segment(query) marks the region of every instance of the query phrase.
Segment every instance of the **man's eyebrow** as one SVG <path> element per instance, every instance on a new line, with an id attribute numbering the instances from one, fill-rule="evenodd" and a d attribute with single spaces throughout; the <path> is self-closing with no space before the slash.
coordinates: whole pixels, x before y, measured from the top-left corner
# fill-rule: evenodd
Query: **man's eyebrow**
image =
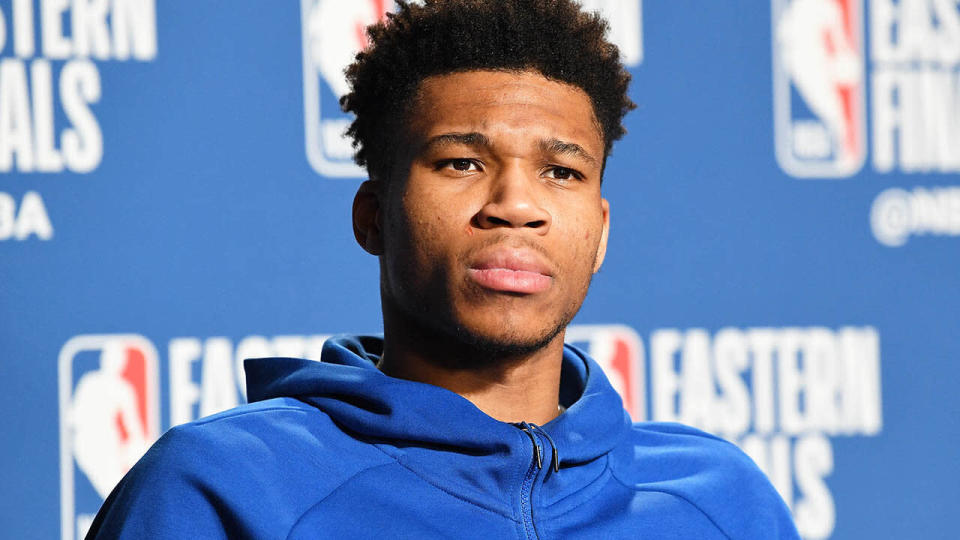
<path id="1" fill-rule="evenodd" d="M 599 161 L 589 153 L 581 146 L 575 143 L 567 142 L 554 138 L 542 140 L 540 146 L 541 151 L 554 154 L 565 155 L 572 155 L 588 162 L 593 165 L 598 165 Z"/>
<path id="2" fill-rule="evenodd" d="M 447 133 L 438 135 L 431 137 L 424 142 L 421 147 L 421 152 L 425 152 L 434 148 L 452 145 L 461 145 L 473 147 L 482 147 L 487 148 L 491 146 L 489 138 L 483 134 L 478 132 L 469 132 L 465 133 Z"/>
<path id="3" fill-rule="evenodd" d="M 492 144 L 487 136 L 478 132 L 456 132 L 437 135 L 429 138 L 421 146 L 421 152 L 425 152 L 435 148 L 450 145 L 461 145 L 471 147 L 478 147 L 489 148 Z M 571 155 L 595 165 L 599 165 L 599 160 L 594 157 L 579 144 L 564 141 L 554 138 L 540 140 L 539 145 L 542 152 L 560 155 Z"/>

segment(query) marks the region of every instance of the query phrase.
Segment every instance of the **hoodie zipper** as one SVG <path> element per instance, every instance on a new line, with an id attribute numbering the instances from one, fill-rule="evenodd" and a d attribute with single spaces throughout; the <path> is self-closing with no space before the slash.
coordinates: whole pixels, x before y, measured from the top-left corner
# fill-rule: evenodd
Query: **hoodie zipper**
<path id="1" fill-rule="evenodd" d="M 528 436 L 532 444 L 532 455 L 531 462 L 521 486 L 521 506 L 524 530 L 527 539 L 539 539 L 533 519 L 533 512 L 532 491 L 538 472 L 543 466 L 541 448 L 539 437 L 535 432 L 536 427 L 526 422 L 515 423 L 515 425 Z"/>

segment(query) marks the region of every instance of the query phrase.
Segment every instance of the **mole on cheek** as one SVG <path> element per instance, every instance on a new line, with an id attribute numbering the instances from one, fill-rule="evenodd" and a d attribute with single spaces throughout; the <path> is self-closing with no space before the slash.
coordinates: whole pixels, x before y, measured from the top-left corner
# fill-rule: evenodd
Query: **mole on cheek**
<path id="1" fill-rule="evenodd" d="M 465 228 L 465 230 L 468 236 L 472 236 L 474 233 L 473 228 L 469 223 Z"/>

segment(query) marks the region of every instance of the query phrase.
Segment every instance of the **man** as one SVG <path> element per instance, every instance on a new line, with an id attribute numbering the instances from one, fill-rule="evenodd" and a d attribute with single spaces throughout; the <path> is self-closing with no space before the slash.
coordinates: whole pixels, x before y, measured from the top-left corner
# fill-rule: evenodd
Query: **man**
<path id="1" fill-rule="evenodd" d="M 91 537 L 386 538 L 797 538 L 787 510 L 761 471 L 732 444 L 676 424 L 631 424 L 618 397 L 595 362 L 562 342 L 565 328 L 581 305 L 592 277 L 604 260 L 610 211 L 600 192 L 604 164 L 631 103 L 626 94 L 628 79 L 615 48 L 604 40 L 605 24 L 569 0 L 451 0 L 399 6 L 398 15 L 370 29 L 371 45 L 347 71 L 352 90 L 341 103 L 357 117 L 349 132 L 371 179 L 359 188 L 352 213 L 358 244 L 379 259 L 385 337 L 342 337 L 327 342 L 321 363 L 292 359 L 261 359 L 246 362 L 250 404 L 170 430 L 112 492 L 92 526 Z"/>

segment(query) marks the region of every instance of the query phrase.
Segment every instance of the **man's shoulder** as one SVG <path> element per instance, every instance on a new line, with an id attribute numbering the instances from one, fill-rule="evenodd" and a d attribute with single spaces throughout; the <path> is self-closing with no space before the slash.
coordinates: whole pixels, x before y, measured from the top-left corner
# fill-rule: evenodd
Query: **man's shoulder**
<path id="1" fill-rule="evenodd" d="M 656 422 L 639 422 L 632 426 L 628 444 L 622 445 L 613 455 L 613 473 L 618 480 L 629 488 L 639 491 L 659 491 L 683 499 L 704 513 L 731 538 L 797 538 L 788 509 L 766 476 L 742 450 L 731 442 L 695 428 L 676 423 Z"/>
<path id="2" fill-rule="evenodd" d="M 243 405 L 174 427 L 167 431 L 147 454 L 146 459 L 189 468 L 202 467 L 209 473 L 211 465 L 225 461 L 237 467 L 249 462 L 259 469 L 289 467 L 296 461 L 296 467 L 322 462 L 331 465 L 357 463 L 361 468 L 365 457 L 377 461 L 386 461 L 384 454 L 340 429 L 323 411 L 294 398 L 281 397 Z M 299 457 L 310 458 L 300 461 Z"/>
<path id="3" fill-rule="evenodd" d="M 280 397 L 271 399 L 244 404 L 172 427 L 167 433 L 183 434 L 189 436 L 216 436 L 237 430 L 247 431 L 283 429 L 284 426 L 314 424 L 322 425 L 326 419 L 326 414 L 314 407 L 300 400 L 289 397 Z"/>
<path id="4" fill-rule="evenodd" d="M 684 424 L 673 422 L 634 422 L 631 427 L 632 440 L 635 444 L 663 449 L 665 447 L 697 452 L 718 452 L 722 454 L 742 454 L 734 444 L 718 436 Z"/>
<path id="5" fill-rule="evenodd" d="M 677 423 L 663 422 L 639 422 L 633 424 L 629 439 L 629 452 L 619 451 L 617 461 L 620 474 L 628 477 L 633 483 L 652 483 L 656 485 L 678 483 L 696 477 L 700 484 L 713 485 L 737 482 L 746 479 L 754 481 L 766 481 L 766 478 L 749 457 L 735 445 L 724 439 L 692 427 Z"/>
<path id="6" fill-rule="evenodd" d="M 307 404 L 291 398 L 277 398 L 238 407 L 171 428 L 154 444 L 111 493 L 97 517 L 92 530 L 107 537 L 138 537 L 137 531 L 152 530 L 156 538 L 217 537 L 221 529 L 229 525 L 258 538 L 292 525 L 302 514 L 359 472 L 395 461 L 374 446 L 357 440 L 337 427 L 326 414 Z"/>

